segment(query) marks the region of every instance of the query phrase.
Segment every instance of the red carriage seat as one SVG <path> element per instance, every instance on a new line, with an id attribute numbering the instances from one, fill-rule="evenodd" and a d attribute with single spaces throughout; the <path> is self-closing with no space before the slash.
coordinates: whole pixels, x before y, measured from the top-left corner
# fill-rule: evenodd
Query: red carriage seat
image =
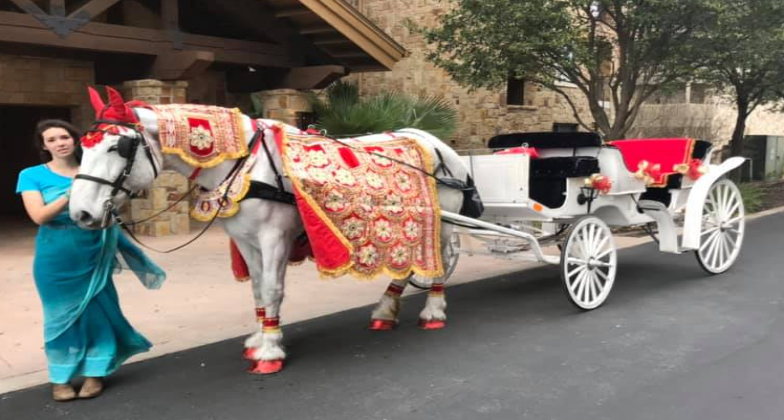
<path id="1" fill-rule="evenodd" d="M 623 157 L 625 165 L 630 172 L 637 172 L 643 166 L 650 168 L 658 165 L 658 170 L 652 171 L 653 181 L 648 187 L 676 187 L 672 184 L 680 184 L 680 175 L 674 169 L 675 165 L 687 164 L 694 158 L 703 158 L 709 143 L 687 138 L 655 138 L 653 139 L 632 139 L 612 141 L 607 144 L 619 149 Z"/>

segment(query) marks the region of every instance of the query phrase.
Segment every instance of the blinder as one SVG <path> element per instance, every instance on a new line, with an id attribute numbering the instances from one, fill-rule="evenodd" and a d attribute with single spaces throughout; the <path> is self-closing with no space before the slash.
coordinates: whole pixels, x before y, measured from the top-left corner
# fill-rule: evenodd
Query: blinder
<path id="1" fill-rule="evenodd" d="M 132 155 L 136 148 L 134 143 L 138 143 L 139 140 L 138 137 L 121 136 L 117 143 L 117 151 L 120 156 L 126 159 L 130 159 Z"/>

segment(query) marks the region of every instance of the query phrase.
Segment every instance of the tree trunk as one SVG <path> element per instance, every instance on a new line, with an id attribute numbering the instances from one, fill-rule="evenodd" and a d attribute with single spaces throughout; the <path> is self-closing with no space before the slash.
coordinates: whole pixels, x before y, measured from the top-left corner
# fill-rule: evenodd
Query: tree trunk
<path id="1" fill-rule="evenodd" d="M 748 104 L 744 101 L 739 100 L 737 104 L 738 108 L 738 112 L 735 126 L 730 144 L 730 156 L 743 156 L 743 144 L 746 122 L 748 114 Z M 736 170 L 730 174 L 732 179 L 737 182 L 741 180 L 741 170 Z M 741 168 L 745 168 L 744 164 Z"/>

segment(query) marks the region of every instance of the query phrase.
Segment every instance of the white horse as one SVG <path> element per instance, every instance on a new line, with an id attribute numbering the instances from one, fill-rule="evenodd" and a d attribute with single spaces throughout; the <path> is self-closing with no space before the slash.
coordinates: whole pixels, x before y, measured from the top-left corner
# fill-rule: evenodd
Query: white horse
<path id="1" fill-rule="evenodd" d="M 106 228 L 115 222 L 109 212 L 128 200 L 130 192 L 148 189 L 161 170 L 173 170 L 187 177 L 195 173 L 193 167 L 175 155 L 161 153 L 156 114 L 151 110 L 124 103 L 119 93 L 108 87 L 109 104 L 105 105 L 97 92 L 90 88 L 91 100 L 97 116 L 96 126 L 104 129 L 102 140 L 84 150 L 79 175 L 73 185 L 70 197 L 70 216 L 81 228 L 94 229 Z M 237 245 L 249 268 L 260 327 L 245 342 L 245 357 L 255 361 L 249 372 L 266 374 L 281 371 L 286 354 L 282 342 L 282 332 L 278 325 L 284 292 L 284 281 L 288 257 L 295 239 L 304 230 L 295 205 L 259 199 L 248 199 L 241 202 L 241 210 L 233 217 L 218 220 Z M 454 150 L 430 134 L 416 129 L 405 129 L 397 132 L 401 136 L 416 139 L 437 163 L 436 148 L 454 178 L 466 180 L 468 171 Z M 393 280 L 372 313 L 370 329 L 389 330 L 396 325 L 401 295 L 409 279 Z M 419 326 L 426 329 L 444 328 L 446 319 L 443 286 L 446 276 L 435 279 L 420 316 Z M 206 189 L 214 189 L 225 179 L 235 165 L 235 160 L 229 160 L 200 172 L 194 181 Z M 251 173 L 253 180 L 276 186 L 275 171 L 266 157 L 260 155 Z M 439 186 L 438 193 L 441 208 L 458 213 L 463 201 L 462 191 Z M 444 273 L 450 272 L 447 265 L 455 262 L 450 240 L 453 226 L 443 223 L 441 239 Z M 281 160 L 271 132 L 264 132 L 264 138 L 276 168 L 282 168 Z M 254 133 L 251 118 L 242 116 L 246 137 L 249 141 Z M 359 139 L 368 141 L 390 139 L 388 135 L 370 135 Z M 284 125 L 286 132 L 301 134 L 299 129 Z M 284 179 L 285 190 L 292 192 L 291 184 Z M 269 126 L 280 123 L 269 120 L 261 120 Z"/>

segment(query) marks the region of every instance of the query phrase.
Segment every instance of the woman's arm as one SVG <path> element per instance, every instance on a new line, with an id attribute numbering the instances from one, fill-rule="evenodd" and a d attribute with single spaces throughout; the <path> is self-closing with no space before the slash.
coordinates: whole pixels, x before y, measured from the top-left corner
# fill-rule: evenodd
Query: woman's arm
<path id="1" fill-rule="evenodd" d="M 52 202 L 45 205 L 40 191 L 23 191 L 21 194 L 26 212 L 35 224 L 42 225 L 52 220 L 61 212 L 65 209 L 68 203 L 69 199 L 67 194 L 63 195 Z"/>

